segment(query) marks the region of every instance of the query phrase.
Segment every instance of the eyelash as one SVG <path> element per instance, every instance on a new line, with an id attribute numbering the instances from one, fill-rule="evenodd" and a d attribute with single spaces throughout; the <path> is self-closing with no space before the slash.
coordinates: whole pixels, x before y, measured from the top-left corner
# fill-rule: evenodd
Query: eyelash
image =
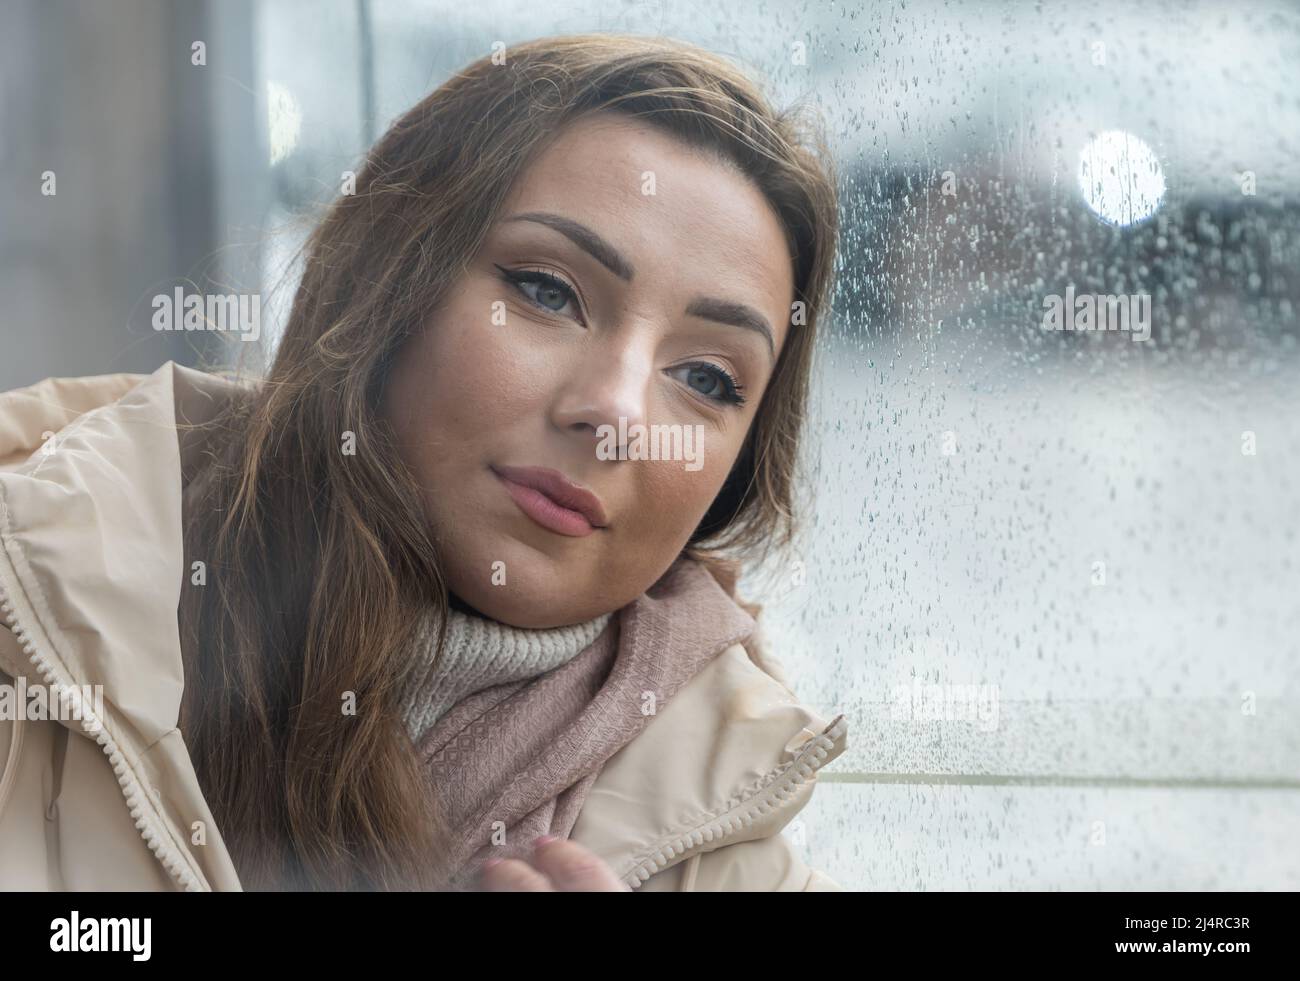
<path id="1" fill-rule="evenodd" d="M 705 398 L 738 406 L 742 406 L 746 401 L 746 397 L 742 394 L 744 389 L 729 372 L 721 367 L 710 362 L 695 362 L 682 366 L 687 368 L 708 370 L 724 385 L 724 394 L 717 396 L 705 395 L 699 392 Z"/>
<path id="2" fill-rule="evenodd" d="M 560 310 L 555 310 L 542 304 L 523 289 L 523 284 L 535 284 L 558 290 L 566 296 L 569 301 L 577 305 L 577 295 L 575 290 L 561 278 L 540 270 L 508 270 L 500 266 L 496 266 L 505 281 L 514 286 L 534 305 L 548 313 L 560 314 Z M 692 362 L 680 367 L 707 370 L 724 386 L 723 395 L 707 395 L 696 392 L 709 400 L 740 406 L 747 401 L 743 394 L 744 388 L 729 371 L 710 362 Z"/>
<path id="3" fill-rule="evenodd" d="M 541 270 L 509 270 L 497 266 L 506 282 L 514 286 L 534 305 L 547 312 L 560 315 L 560 311 L 547 307 L 528 294 L 523 288 L 523 284 L 535 284 L 555 289 L 566 295 L 569 301 L 577 305 L 577 293 L 565 280 Z"/>

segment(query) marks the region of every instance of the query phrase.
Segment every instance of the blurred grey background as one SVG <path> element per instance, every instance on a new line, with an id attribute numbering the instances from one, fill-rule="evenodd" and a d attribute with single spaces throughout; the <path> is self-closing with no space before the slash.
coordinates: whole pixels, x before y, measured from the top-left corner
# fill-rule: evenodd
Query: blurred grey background
<path id="1" fill-rule="evenodd" d="M 674 35 L 733 58 L 762 80 L 779 105 L 802 99 L 823 113 L 840 170 L 844 231 L 834 313 L 821 335 L 799 558 L 746 577 L 794 690 L 825 713 L 850 716 L 849 751 L 824 773 L 812 802 L 785 834 L 851 889 L 1300 889 L 1300 263 L 1300 11 L 1290 3 L 939 3 L 570 2 L 552 8 L 495 0 L 470 5 L 390 0 L 176 2 L 8 0 L 0 43 L 0 388 L 44 378 L 224 361 L 250 350 L 216 336 L 152 331 L 149 299 L 176 286 L 262 293 L 267 355 L 294 285 L 289 256 L 365 149 L 403 110 L 494 43 L 588 30 Z M 1042 331 L 1042 300 L 1065 291 L 1151 295 L 1152 339 Z M 942 693 L 996 691 L 996 724 L 962 717 L 898 719 L 896 692 L 930 685 Z M 57 195 L 41 194 L 43 172 L 57 174 Z"/>

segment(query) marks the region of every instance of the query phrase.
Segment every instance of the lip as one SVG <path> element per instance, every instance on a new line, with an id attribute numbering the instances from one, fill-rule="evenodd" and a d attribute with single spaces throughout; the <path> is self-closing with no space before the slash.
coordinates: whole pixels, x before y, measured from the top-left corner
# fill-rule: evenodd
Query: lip
<path id="1" fill-rule="evenodd" d="M 541 467 L 514 467 L 493 465 L 489 468 L 497 475 L 514 501 L 529 517 L 548 530 L 574 537 L 582 537 L 607 526 L 608 522 L 601 500 L 590 490 L 571 481 L 558 471 Z"/>

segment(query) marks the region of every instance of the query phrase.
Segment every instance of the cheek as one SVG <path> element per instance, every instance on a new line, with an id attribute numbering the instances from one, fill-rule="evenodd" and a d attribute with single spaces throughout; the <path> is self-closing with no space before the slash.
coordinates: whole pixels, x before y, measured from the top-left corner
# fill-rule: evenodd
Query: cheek
<path id="1" fill-rule="evenodd" d="M 460 427 L 491 411 L 509 391 L 508 384 L 511 361 L 500 358 L 500 352 L 493 350 L 495 339 L 490 329 L 451 309 L 444 321 L 431 327 L 430 373 L 428 377 L 428 398 L 439 409 L 435 418 Z"/>
<path id="2" fill-rule="evenodd" d="M 638 497 L 638 532 L 645 541 L 683 542 L 694 530 L 716 498 L 739 453 L 739 439 L 721 435 L 711 427 L 703 426 L 703 453 L 698 442 L 691 445 L 693 459 L 682 461 L 649 461 L 619 464 L 641 469 L 642 477 Z M 648 536 L 644 529 L 654 529 Z"/>
<path id="3" fill-rule="evenodd" d="M 419 441 L 436 444 L 445 460 L 469 450 L 482 449 L 481 441 L 505 431 L 510 421 L 522 418 L 523 409 L 534 397 L 540 375 L 539 366 L 528 363 L 527 353 L 511 343 L 506 327 L 492 325 L 479 305 L 463 303 L 448 306 L 422 335 L 404 374 L 405 403 L 416 408 L 409 416 L 409 425 Z"/>

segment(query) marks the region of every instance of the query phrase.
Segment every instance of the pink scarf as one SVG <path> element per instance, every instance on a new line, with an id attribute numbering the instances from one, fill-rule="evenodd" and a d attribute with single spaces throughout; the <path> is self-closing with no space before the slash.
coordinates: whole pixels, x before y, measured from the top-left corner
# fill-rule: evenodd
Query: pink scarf
<path id="1" fill-rule="evenodd" d="M 480 691 L 456 703 L 420 741 L 419 750 L 428 767 L 448 824 L 457 834 L 449 859 L 451 891 L 472 889 L 487 857 L 525 857 L 535 837 L 546 834 L 567 838 L 601 768 L 654 717 L 642 713 L 645 692 L 653 692 L 659 709 L 709 661 L 731 645 L 749 639 L 758 625 L 699 561 L 683 556 L 643 595 L 617 612 L 594 642 L 571 661 L 531 681 L 511 682 Z M 491 844 L 495 823 L 505 823 L 504 844 Z"/>

